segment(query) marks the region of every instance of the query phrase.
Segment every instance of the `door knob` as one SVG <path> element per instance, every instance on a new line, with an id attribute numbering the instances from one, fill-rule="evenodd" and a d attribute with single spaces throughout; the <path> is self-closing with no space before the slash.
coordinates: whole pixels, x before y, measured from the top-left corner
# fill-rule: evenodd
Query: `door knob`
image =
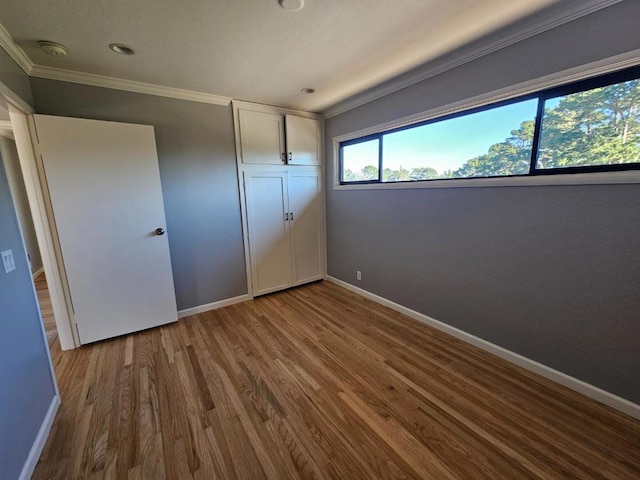
<path id="1" fill-rule="evenodd" d="M 163 228 L 158 228 L 156 229 L 155 230 L 155 234 L 159 236 L 160 236 L 165 234 L 165 230 L 164 232 Z"/>

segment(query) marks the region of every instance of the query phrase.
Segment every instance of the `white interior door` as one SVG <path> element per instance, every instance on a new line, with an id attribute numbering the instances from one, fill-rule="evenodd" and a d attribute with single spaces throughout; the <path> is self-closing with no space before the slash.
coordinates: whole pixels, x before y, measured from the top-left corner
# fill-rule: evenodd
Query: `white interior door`
<path id="1" fill-rule="evenodd" d="M 244 110 L 239 110 L 240 136 L 242 162 L 246 164 L 283 164 L 284 146 L 284 129 L 283 116 L 278 114 L 269 113 Z"/>
<path id="2" fill-rule="evenodd" d="M 319 147 L 320 129 L 318 120 L 310 118 L 301 117 L 293 115 L 286 115 L 285 118 L 287 139 L 288 163 L 294 165 L 320 165 Z"/>
<path id="3" fill-rule="evenodd" d="M 149 126 L 39 115 L 34 115 L 35 124 L 57 231 L 80 340 L 84 344 L 176 321 L 177 314 L 167 235 L 156 235 L 156 228 L 165 229 L 165 218 L 153 127 Z"/>
<path id="4" fill-rule="evenodd" d="M 322 253 L 323 243 L 322 239 L 323 231 L 321 194 L 322 196 L 321 171 L 318 169 L 313 171 L 294 171 L 289 173 L 288 187 L 290 215 L 290 228 L 291 246 L 293 253 L 293 284 L 296 285 L 323 278 L 323 258 Z"/>
<path id="5" fill-rule="evenodd" d="M 291 286 L 291 251 L 289 239 L 288 205 L 287 196 L 287 172 L 244 172 L 250 253 L 254 295 L 260 295 L 283 289 Z"/>

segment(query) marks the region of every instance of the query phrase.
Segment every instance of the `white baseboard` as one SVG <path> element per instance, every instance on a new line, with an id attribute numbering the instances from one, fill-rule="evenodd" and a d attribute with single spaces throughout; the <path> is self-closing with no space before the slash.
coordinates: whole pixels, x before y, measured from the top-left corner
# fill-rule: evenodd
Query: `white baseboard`
<path id="1" fill-rule="evenodd" d="M 60 403 L 60 398 L 57 394 L 53 399 L 41 425 L 41 426 L 24 465 L 21 473 L 18 480 L 29 480 L 33 473 L 43 450 L 48 437 Z"/>
<path id="2" fill-rule="evenodd" d="M 207 304 L 202 305 L 195 307 L 178 311 L 178 318 L 182 318 L 197 314 L 202 313 L 224 307 L 243 302 L 249 300 L 250 298 L 248 294 L 230 298 Z"/>
<path id="3" fill-rule="evenodd" d="M 32 276 L 34 280 L 42 274 L 44 273 L 44 267 L 41 267 L 33 273 Z"/>
<path id="4" fill-rule="evenodd" d="M 364 297 L 401 313 L 493 354 L 501 358 L 551 380 L 631 416 L 640 420 L 640 406 L 630 401 L 585 382 L 492 343 L 459 329 L 360 288 L 331 276 L 326 276 L 327 280 Z"/>

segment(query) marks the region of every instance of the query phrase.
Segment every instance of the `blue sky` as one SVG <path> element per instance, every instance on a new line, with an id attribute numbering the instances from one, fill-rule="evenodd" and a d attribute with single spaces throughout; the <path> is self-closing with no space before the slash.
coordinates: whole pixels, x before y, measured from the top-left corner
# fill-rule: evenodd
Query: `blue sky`
<path id="1" fill-rule="evenodd" d="M 487 152 L 489 146 L 503 141 L 526 120 L 534 120 L 538 101 L 534 99 L 484 111 L 386 135 L 384 139 L 383 148 L 384 167 L 396 170 L 401 166 L 408 170 L 419 167 L 431 167 L 442 173 L 447 170 L 457 169 L 469 159 Z M 347 147 L 344 152 L 345 168 L 357 172 L 367 165 L 377 165 L 377 142 L 368 142 Z"/>

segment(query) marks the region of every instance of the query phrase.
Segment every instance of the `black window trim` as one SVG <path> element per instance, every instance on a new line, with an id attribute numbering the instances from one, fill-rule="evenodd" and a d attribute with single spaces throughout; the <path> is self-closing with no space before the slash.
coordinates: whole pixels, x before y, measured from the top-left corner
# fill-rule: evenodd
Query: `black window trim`
<path id="1" fill-rule="evenodd" d="M 339 158 L 338 166 L 339 170 L 338 186 L 365 185 L 424 184 L 436 182 L 443 182 L 477 180 L 484 179 L 540 177 L 570 174 L 631 171 L 640 170 L 640 163 L 563 167 L 543 169 L 536 167 L 545 102 L 556 97 L 563 96 L 640 78 L 640 64 L 623 69 L 552 87 L 462 110 L 388 129 L 339 142 L 338 146 Z M 390 134 L 488 110 L 532 99 L 538 100 L 532 145 L 532 154 L 528 173 L 516 175 L 502 175 L 420 180 L 408 180 L 383 182 L 382 178 L 383 166 L 382 149 L 384 136 Z M 378 164 L 378 180 L 350 181 L 344 181 L 343 147 L 369 141 L 377 139 L 379 143 Z"/>

